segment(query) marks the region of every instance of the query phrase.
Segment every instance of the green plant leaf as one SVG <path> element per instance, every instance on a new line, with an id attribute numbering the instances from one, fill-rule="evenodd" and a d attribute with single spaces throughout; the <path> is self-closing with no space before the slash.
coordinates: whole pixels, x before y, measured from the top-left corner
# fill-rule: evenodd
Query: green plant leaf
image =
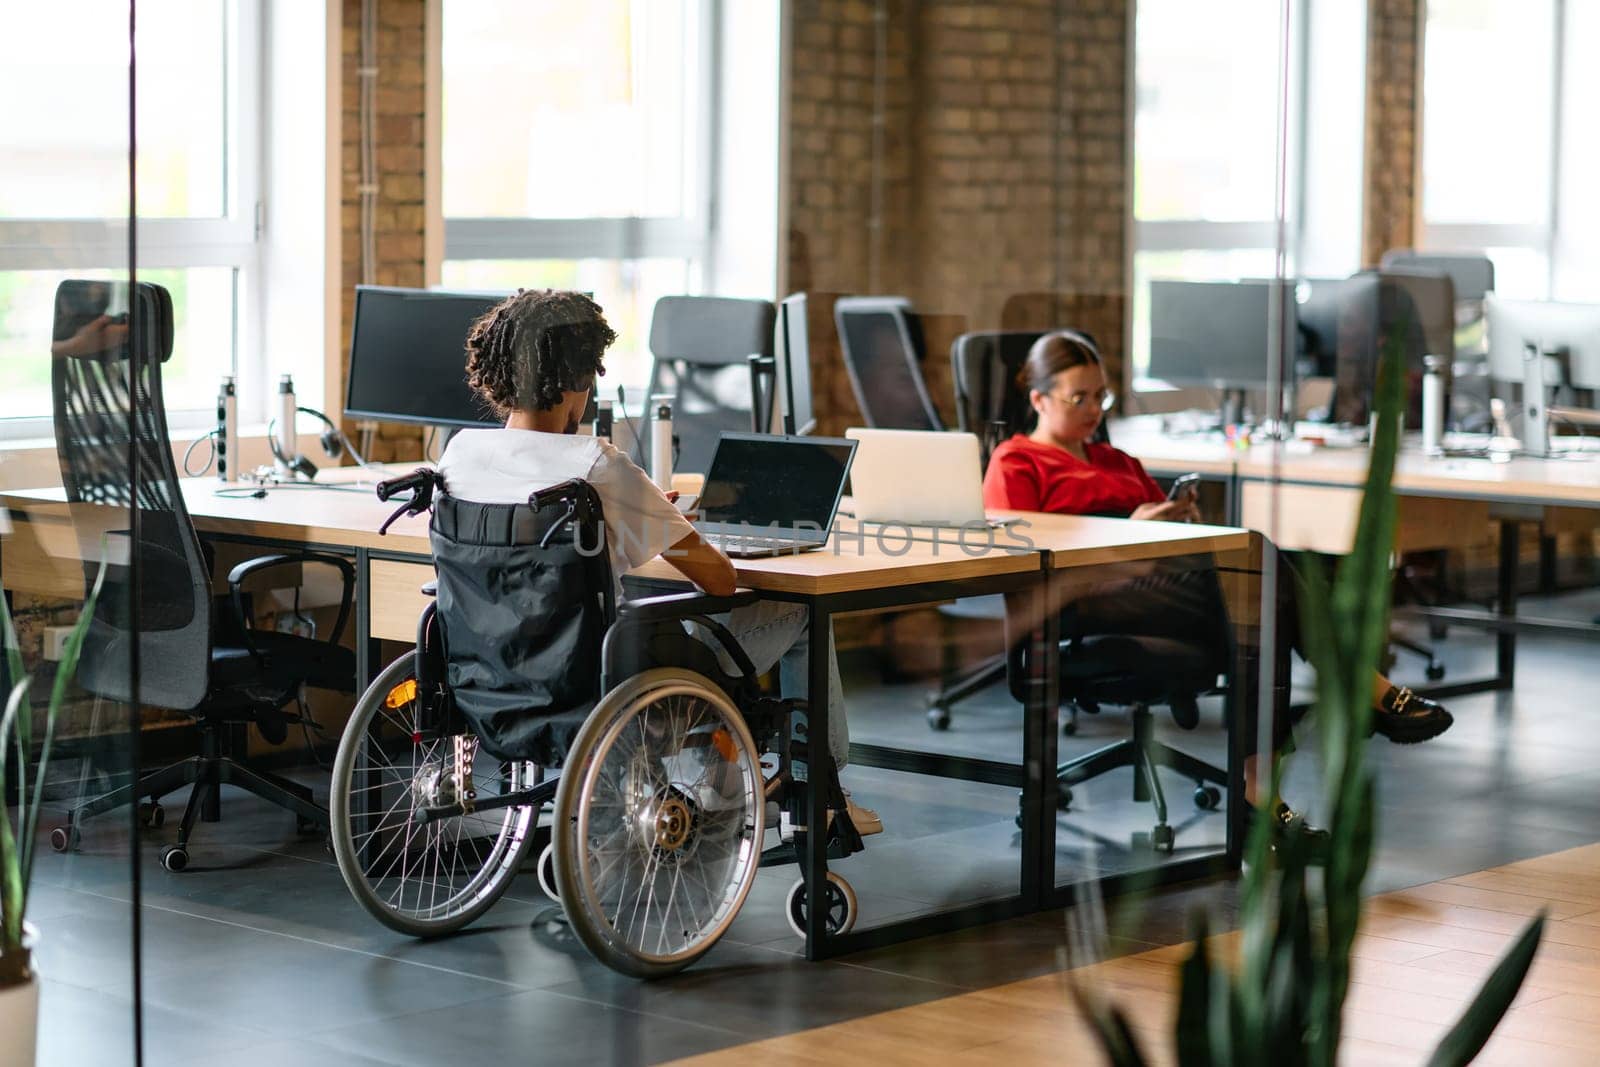
<path id="1" fill-rule="evenodd" d="M 1075 981 L 1069 980 L 1068 986 L 1074 1000 L 1089 1020 L 1109 1063 L 1116 1067 L 1146 1067 L 1147 1062 L 1140 1051 L 1135 1037 L 1122 1012 L 1115 1007 L 1096 1001 L 1092 1002 Z"/>
<path id="2" fill-rule="evenodd" d="M 38 801 L 42 795 L 60 709 L 69 685 L 73 679 L 104 583 L 107 571 L 108 543 L 102 535 L 100 564 L 79 616 L 64 646 L 47 708 L 44 737 L 36 770 L 35 804 L 24 809 L 25 815 L 22 849 L 21 875 L 24 891 L 31 880 L 40 808 Z"/>
<path id="3" fill-rule="evenodd" d="M 26 887 L 17 840 L 9 819 L 0 814 L 0 954 L 20 951 Z M 13 732 L 19 708 L 26 700 L 29 681 L 25 679 L 12 687 L 0 718 L 0 796 L 5 788 L 4 752 Z"/>
<path id="4" fill-rule="evenodd" d="M 15 686 L 28 677 L 10 610 L 9 604 L 4 597 L 0 595 L 0 622 L 3 622 L 3 638 L 8 669 L 9 685 Z M 25 744 L 31 744 L 31 721 L 19 728 L 19 734 L 23 739 Z"/>
<path id="5" fill-rule="evenodd" d="M 1542 910 L 1530 923 L 1494 969 L 1461 1017 L 1446 1034 L 1428 1061 L 1428 1067 L 1461 1067 L 1471 1062 L 1481 1050 L 1514 1000 L 1537 953 L 1546 915 Z"/>
<path id="6" fill-rule="evenodd" d="M 1175 1041 L 1178 1067 L 1211 1067 L 1214 1063 L 1210 1044 L 1208 1003 L 1212 994 L 1212 974 L 1207 943 L 1209 923 L 1203 910 L 1197 910 L 1191 918 L 1190 933 L 1193 946 L 1181 969 L 1179 1006 L 1175 1023 Z"/>

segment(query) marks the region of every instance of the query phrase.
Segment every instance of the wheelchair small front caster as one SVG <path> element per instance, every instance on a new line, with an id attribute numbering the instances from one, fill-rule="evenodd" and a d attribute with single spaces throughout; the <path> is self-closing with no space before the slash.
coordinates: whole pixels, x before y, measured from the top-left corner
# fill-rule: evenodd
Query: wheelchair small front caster
<path id="1" fill-rule="evenodd" d="M 1216 810 L 1220 803 L 1222 793 L 1216 787 L 1207 785 L 1198 785 L 1194 791 L 1193 796 L 1193 802 L 1198 809 L 1205 811 L 1211 811 Z"/>
<path id="2" fill-rule="evenodd" d="M 857 916 L 857 901 L 853 889 L 846 880 L 833 871 L 827 873 L 827 909 L 825 917 L 825 928 L 830 935 L 846 933 L 854 926 Z M 791 886 L 786 899 L 785 916 L 793 932 L 804 939 L 808 910 L 807 893 L 804 879 L 800 878 Z"/>
<path id="3" fill-rule="evenodd" d="M 1445 676 L 1446 670 L 1443 664 L 1430 664 L 1425 671 L 1426 677 L 1431 681 L 1436 681 L 1440 680 Z"/>
<path id="4" fill-rule="evenodd" d="M 184 846 L 172 845 L 165 849 L 161 855 L 161 863 L 164 869 L 174 874 L 185 870 L 189 862 L 189 854 Z"/>
<path id="5" fill-rule="evenodd" d="M 937 731 L 948 731 L 951 721 L 951 715 L 949 710 L 941 706 L 935 705 L 929 707 L 926 713 L 927 722 L 930 729 Z"/>
<path id="6" fill-rule="evenodd" d="M 52 849 L 59 853 L 78 850 L 81 842 L 81 834 L 75 825 L 55 827 L 51 832 L 50 841 Z"/>
<path id="7" fill-rule="evenodd" d="M 152 829 L 158 829 L 165 824 L 165 808 L 157 802 L 146 802 L 139 805 L 139 819 L 142 826 Z"/>
<path id="8" fill-rule="evenodd" d="M 553 842 L 545 845 L 539 856 L 536 868 L 537 879 L 541 889 L 550 900 L 559 904 L 560 898 L 555 868 L 554 847 Z"/>
<path id="9" fill-rule="evenodd" d="M 1169 824 L 1163 823 L 1152 828 L 1150 838 L 1151 846 L 1155 851 L 1168 854 L 1173 853 L 1175 842 L 1175 836 L 1173 828 Z"/>

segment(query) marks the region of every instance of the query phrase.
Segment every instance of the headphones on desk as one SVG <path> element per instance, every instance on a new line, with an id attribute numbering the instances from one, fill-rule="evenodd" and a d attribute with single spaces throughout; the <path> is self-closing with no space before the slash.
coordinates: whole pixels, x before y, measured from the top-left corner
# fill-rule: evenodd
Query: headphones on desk
<path id="1" fill-rule="evenodd" d="M 267 438 L 273 458 L 291 471 L 309 480 L 314 479 L 319 468 L 304 455 L 297 452 L 292 456 L 285 456 L 280 448 L 276 431 L 276 419 L 268 421 Z M 343 433 L 330 418 L 318 410 L 302 406 L 296 408 L 296 413 L 309 415 L 319 420 L 324 427 L 319 436 L 321 447 L 329 459 L 338 459 L 344 448 Z"/>

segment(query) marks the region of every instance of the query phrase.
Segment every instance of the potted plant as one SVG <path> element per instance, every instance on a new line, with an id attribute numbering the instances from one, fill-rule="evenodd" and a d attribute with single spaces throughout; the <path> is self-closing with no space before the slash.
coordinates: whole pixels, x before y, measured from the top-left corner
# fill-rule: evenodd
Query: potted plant
<path id="1" fill-rule="evenodd" d="M 0 1067 L 32 1067 L 37 1033 L 38 987 L 30 958 L 37 934 L 25 919 L 41 798 L 58 713 L 75 669 L 106 572 L 103 561 L 79 618 L 66 643 L 49 698 L 33 785 L 29 788 L 26 771 L 33 744 L 32 711 L 28 698 L 29 683 L 7 603 L 0 596 L 0 607 L 10 684 L 0 721 L 0 795 L 7 795 L 5 754 L 15 752 L 17 813 L 14 827 L 10 818 L 0 818 Z"/>
<path id="2" fill-rule="evenodd" d="M 1273 850 L 1264 820 L 1253 829 L 1246 851 L 1248 866 L 1241 884 L 1239 963 L 1233 970 L 1212 961 L 1203 913 L 1193 923 L 1194 946 L 1183 965 L 1173 1047 L 1180 1067 L 1220 1067 L 1237 1064 L 1334 1066 L 1339 1060 L 1342 1013 L 1350 977 L 1350 955 L 1360 921 L 1361 893 L 1374 845 L 1374 781 L 1364 757 L 1370 721 L 1370 680 L 1387 638 L 1391 597 L 1390 564 L 1398 508 L 1391 485 L 1404 392 L 1400 361 L 1392 338 L 1379 373 L 1376 432 L 1354 548 L 1341 562 L 1331 588 L 1317 560 L 1302 568 L 1302 631 L 1317 677 L 1316 707 L 1330 839 L 1324 855 L 1315 855 L 1303 837 L 1292 833 Z M 1429 1067 L 1453 1067 L 1469 1063 L 1483 1047 L 1514 998 L 1537 951 L 1544 919 L 1541 914 L 1524 930 L 1429 1059 Z M 1119 1067 L 1146 1063 L 1123 1013 L 1075 987 L 1074 994 L 1087 1009 L 1108 1060 Z M 1274 803 L 1283 772 L 1281 763 L 1272 778 Z"/>

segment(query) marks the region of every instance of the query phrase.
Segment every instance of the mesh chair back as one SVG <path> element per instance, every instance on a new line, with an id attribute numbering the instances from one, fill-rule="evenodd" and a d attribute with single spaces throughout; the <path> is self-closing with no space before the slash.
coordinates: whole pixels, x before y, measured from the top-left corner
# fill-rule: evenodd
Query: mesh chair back
<path id="1" fill-rule="evenodd" d="M 173 310 L 170 294 L 161 286 L 93 281 L 67 280 L 57 288 L 53 331 L 52 394 L 57 453 L 68 501 L 75 505 L 74 522 L 83 524 L 81 543 L 94 545 L 109 526 L 109 568 L 79 665 L 79 682 L 92 693 L 116 700 L 131 700 L 131 656 L 136 642 L 140 663 L 139 702 L 183 711 L 197 706 L 208 690 L 210 651 L 210 571 L 183 500 L 166 423 L 160 369 L 173 352 Z M 107 347 L 95 340 L 94 323 L 109 310 L 128 308 L 128 339 Z M 129 556 L 137 553 L 139 584 L 135 597 Z M 132 544 L 129 519 L 138 509 L 138 543 Z M 85 559 L 86 576 L 91 582 L 100 560 Z"/>
<path id="2" fill-rule="evenodd" d="M 447 682 L 457 705 L 488 752 L 501 759 L 533 760 L 543 766 L 559 765 L 579 727 L 600 696 L 602 640 L 616 613 L 600 501 L 589 484 L 576 479 L 532 494 L 527 504 L 483 504 L 441 495 L 435 498 L 430 539 L 438 575 L 437 612 L 443 636 Z"/>
<path id="3" fill-rule="evenodd" d="M 944 424 L 928 393 L 921 367 L 925 352 L 921 323 L 907 298 L 895 296 L 843 297 L 834 302 L 835 323 L 845 367 L 857 403 L 867 427 L 931 431 L 944 430 Z"/>
<path id="4" fill-rule="evenodd" d="M 1480 316 L 1485 295 L 1495 289 L 1495 273 L 1493 261 L 1483 254 L 1428 254 L 1409 249 L 1392 249 L 1384 253 L 1380 266 L 1383 271 L 1417 271 L 1445 273 L 1453 281 L 1455 300 L 1463 304 L 1476 304 Z"/>
<path id="5" fill-rule="evenodd" d="M 659 299 L 654 308 L 649 342 L 653 361 L 647 397 L 666 393 L 674 396 L 673 427 L 679 443 L 674 470 L 705 473 L 722 431 L 766 431 L 752 422 L 750 356 L 772 359 L 776 309 L 769 300 L 670 295 Z M 648 470 L 648 407 L 638 429 L 643 438 L 637 452 Z"/>

